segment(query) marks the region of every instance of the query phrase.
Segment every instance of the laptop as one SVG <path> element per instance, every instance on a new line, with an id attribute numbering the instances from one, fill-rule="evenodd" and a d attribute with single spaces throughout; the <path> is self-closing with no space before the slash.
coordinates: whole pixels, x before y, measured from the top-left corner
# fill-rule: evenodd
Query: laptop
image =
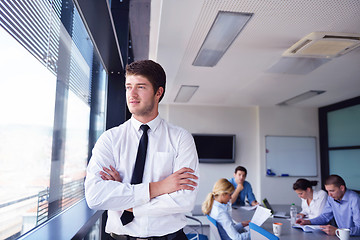
<path id="1" fill-rule="evenodd" d="M 283 211 L 275 212 L 266 198 L 264 198 L 263 201 L 264 206 L 268 209 L 270 209 L 273 216 L 273 217 L 282 218 L 290 218 L 290 216 L 286 214 L 288 213 L 286 212 L 281 212 Z"/>

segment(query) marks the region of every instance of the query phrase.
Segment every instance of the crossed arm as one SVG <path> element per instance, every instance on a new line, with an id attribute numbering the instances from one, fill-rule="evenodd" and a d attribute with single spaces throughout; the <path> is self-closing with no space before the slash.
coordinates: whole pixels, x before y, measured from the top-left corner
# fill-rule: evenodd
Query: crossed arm
<path id="1" fill-rule="evenodd" d="M 195 171 L 190 168 L 184 167 L 179 170 L 175 172 L 163 180 L 157 182 L 153 182 L 149 183 L 150 200 L 151 199 L 164 194 L 168 194 L 180 190 L 194 190 L 198 183 L 190 179 L 196 179 L 197 181 L 198 177 L 192 173 Z M 110 180 L 120 182 L 122 181 L 118 172 L 114 167 L 110 165 L 110 168 L 103 167 L 103 171 L 100 172 L 101 178 L 104 180 Z"/>
<path id="2" fill-rule="evenodd" d="M 85 192 L 86 200 L 90 208 L 101 210 L 121 211 L 133 208 L 134 216 L 145 215 L 158 216 L 167 215 L 171 213 L 182 213 L 191 210 L 195 201 L 197 189 L 198 175 L 198 162 L 195 147 L 193 140 L 189 134 L 181 138 L 176 153 L 172 152 L 153 157 L 160 157 L 157 163 L 160 168 L 152 177 L 148 178 L 154 180 L 136 184 L 130 184 L 127 178 L 120 169 L 127 169 L 128 165 L 118 159 L 121 149 L 120 145 L 115 147 L 109 131 L 109 133 L 101 136 L 94 147 L 92 156 L 87 169 L 87 176 L 85 182 Z M 169 163 L 172 160 L 171 164 L 166 165 L 162 171 L 162 164 Z M 123 158 L 130 157 L 125 154 Z M 124 165 L 119 164 L 115 165 L 117 163 L 123 163 Z"/>

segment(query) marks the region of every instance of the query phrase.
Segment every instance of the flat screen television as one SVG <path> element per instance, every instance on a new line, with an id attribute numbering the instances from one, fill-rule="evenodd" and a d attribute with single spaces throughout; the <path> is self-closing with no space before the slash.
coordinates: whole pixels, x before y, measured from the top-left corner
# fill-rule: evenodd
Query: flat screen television
<path id="1" fill-rule="evenodd" d="M 228 134 L 191 134 L 193 135 L 200 163 L 235 163 L 235 147 L 236 135 Z"/>

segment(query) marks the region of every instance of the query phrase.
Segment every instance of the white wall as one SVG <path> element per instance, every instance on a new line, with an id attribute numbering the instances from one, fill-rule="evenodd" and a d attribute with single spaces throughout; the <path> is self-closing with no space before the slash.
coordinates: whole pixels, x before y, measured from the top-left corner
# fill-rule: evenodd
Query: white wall
<path id="1" fill-rule="evenodd" d="M 274 178 L 266 177 L 265 150 L 265 135 L 311 136 L 318 136 L 318 130 L 317 109 L 301 108 L 277 107 L 260 108 L 256 107 L 215 107 L 172 105 L 160 105 L 159 112 L 162 117 L 172 123 L 186 129 L 191 133 L 201 133 L 236 134 L 236 162 L 233 164 L 200 164 L 200 187 L 197 199 L 196 204 L 201 204 L 204 200 L 208 192 L 210 192 L 215 181 L 222 177 L 229 178 L 233 176 L 233 172 L 236 166 L 241 165 L 245 166 L 248 171 L 248 175 L 247 180 L 252 184 L 255 196 L 259 202 L 266 196 L 271 203 L 278 204 L 295 203 L 300 206 L 300 200 L 296 195 L 292 189 L 292 184 L 298 179 L 293 177 L 283 178 Z M 320 169 L 318 168 L 319 176 L 311 179 L 320 180 Z"/>
<path id="2" fill-rule="evenodd" d="M 299 108 L 274 106 L 276 107 L 267 107 L 259 108 L 259 131 L 260 141 L 259 145 L 261 150 L 260 153 L 260 169 L 261 196 L 262 198 L 266 197 L 270 203 L 288 204 L 293 202 L 298 205 L 301 205 L 301 201 L 292 189 L 293 184 L 299 177 L 267 177 L 265 173 L 266 169 L 265 148 L 265 135 L 272 135 L 297 136 L 315 136 L 317 140 L 317 149 L 319 149 L 318 130 L 318 110 L 315 108 Z M 317 152 L 317 167 L 318 177 L 306 177 L 307 179 L 319 181 L 318 188 L 320 188 L 320 165 L 319 150 Z"/>

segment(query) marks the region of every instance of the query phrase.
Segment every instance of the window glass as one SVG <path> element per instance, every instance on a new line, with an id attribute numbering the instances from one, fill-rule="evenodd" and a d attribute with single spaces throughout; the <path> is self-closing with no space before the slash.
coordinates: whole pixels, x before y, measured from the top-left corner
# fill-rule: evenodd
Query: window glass
<path id="1" fill-rule="evenodd" d="M 348 188 L 358 190 L 360 189 L 360 173 L 359 175 L 360 163 L 359 159 L 360 153 L 360 149 L 354 149 L 352 150 L 335 150 L 329 151 L 329 164 L 330 168 L 329 170 L 330 174 L 336 174 L 341 176 L 345 181 Z"/>
<path id="2" fill-rule="evenodd" d="M 25 7 L 31 7 L 30 14 L 21 14 L 21 22 L 32 22 L 26 18 L 36 17 L 36 14 L 49 14 L 39 17 L 49 21 L 38 21 L 46 34 L 48 28 L 49 36 L 36 33 L 30 37 L 30 32 L 12 32 L 12 29 L 22 29 L 10 26 L 17 23 L 4 22 L 3 12 L 0 11 L 0 112 L 0 239 L 14 239 L 57 214 L 83 198 L 84 194 L 83 184 L 87 162 L 94 143 L 105 128 L 105 110 L 107 75 L 81 20 L 80 16 L 72 2 L 51 1 L 51 6 L 49 1 L 35 2 L 50 9 L 36 11 L 36 4 L 31 1 L 27 3 L 15 2 Z M 0 8 L 5 7 L 7 3 L 1 3 Z M 20 11 L 18 7 L 12 11 Z M 34 41 L 25 39 L 38 39 Z"/>
<path id="3" fill-rule="evenodd" d="M 37 214 L 38 193 L 49 186 L 50 177 L 51 151 L 53 129 L 56 86 L 56 76 L 49 71 L 0 26 L 0 70 L 1 74 L 0 83 L 0 110 L 1 114 L 0 121 L 0 214 L 1 224 L 0 239 L 4 239 L 28 230 L 33 227 Z"/>
<path id="4" fill-rule="evenodd" d="M 360 105 L 353 106 L 334 111 L 328 113 L 328 135 L 329 147 L 357 146 L 360 146 Z"/>

